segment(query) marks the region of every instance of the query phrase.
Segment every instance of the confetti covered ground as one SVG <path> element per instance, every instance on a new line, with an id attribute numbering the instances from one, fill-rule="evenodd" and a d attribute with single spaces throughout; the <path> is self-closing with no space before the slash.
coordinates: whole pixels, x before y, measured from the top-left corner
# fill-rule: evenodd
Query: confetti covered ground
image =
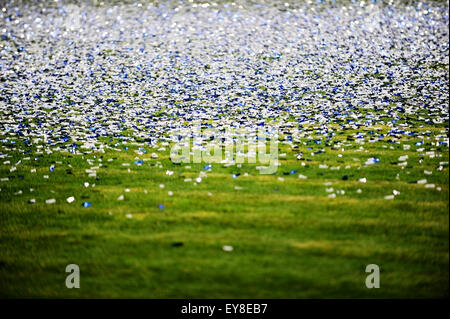
<path id="1" fill-rule="evenodd" d="M 395 298 L 449 297 L 449 194 L 448 81 L 449 63 L 448 2 L 327 1 L 183 1 L 103 2 L 93 1 L 1 1 L 0 19 L 0 297 L 290 298 L 355 297 Z M 278 131 L 279 165 L 275 174 L 263 176 L 252 163 L 173 163 L 168 155 L 178 133 L 200 123 L 202 128 L 261 128 Z M 376 263 L 381 269 L 381 289 L 367 289 L 365 266 Z M 67 264 L 78 264 L 81 272 L 81 289 L 66 289 Z"/>

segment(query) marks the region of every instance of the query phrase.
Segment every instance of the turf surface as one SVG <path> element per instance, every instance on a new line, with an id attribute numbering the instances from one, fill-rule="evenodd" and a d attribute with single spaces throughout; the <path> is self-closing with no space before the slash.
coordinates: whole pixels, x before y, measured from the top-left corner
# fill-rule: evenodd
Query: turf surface
<path id="1" fill-rule="evenodd" d="M 305 139 L 296 151 L 284 144 L 279 144 L 279 153 L 286 153 L 275 175 L 260 175 L 253 164 L 226 167 L 213 163 L 211 170 L 204 170 L 204 164 L 175 165 L 170 161 L 168 148 L 155 159 L 151 158 L 152 150 L 145 154 L 135 154 L 142 145 L 122 143 L 129 149 L 98 153 L 87 151 L 78 155 L 66 153 L 46 153 L 46 145 L 30 154 L 22 153 L 20 145 L 3 143 L 2 150 L 8 153 L 0 167 L 0 174 L 4 179 L 0 183 L 0 297 L 77 297 L 226 298 L 411 297 L 448 297 L 449 227 L 448 148 L 435 145 L 433 137 L 441 134 L 443 127 L 422 127 L 428 134 L 422 146 L 416 146 L 417 138 L 403 138 L 397 143 L 347 143 L 346 138 L 356 132 L 348 131 L 339 137 L 340 147 L 317 145 Z M 381 268 L 381 289 L 365 288 L 365 266 L 376 263 Z M 71 263 L 79 264 L 81 274 L 81 289 L 67 289 L 65 267 Z M 408 155 L 408 165 L 401 168 L 397 157 Z M 370 156 L 381 160 L 373 165 L 363 165 Z M 384 199 L 394 191 L 400 192 L 393 200 Z M 300 151 L 304 152 L 304 160 L 297 160 L 295 156 Z M 87 177 L 90 168 L 97 172 L 96 177 Z M 201 172 L 205 173 L 200 183 L 194 182 Z M 75 196 L 73 204 L 65 202 L 68 196 Z M 234 247 L 230 253 L 221 248 L 226 245 Z M 56 199 L 56 204 L 45 204 L 46 199 Z M 10 168 L 19 161 L 17 169 L 11 173 Z M 135 159 L 143 159 L 142 165 L 134 164 Z M 427 179 L 427 184 L 417 184 L 420 179 Z M 82 202 L 91 202 L 91 207 L 83 207 Z M 326 152 L 311 155 L 320 148 Z M 365 177 L 366 183 L 358 181 Z"/>

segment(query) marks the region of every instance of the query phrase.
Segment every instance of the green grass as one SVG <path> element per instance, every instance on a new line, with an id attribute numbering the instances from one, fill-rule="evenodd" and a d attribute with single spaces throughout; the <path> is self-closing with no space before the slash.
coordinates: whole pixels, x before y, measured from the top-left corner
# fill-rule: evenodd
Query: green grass
<path id="1" fill-rule="evenodd" d="M 338 149 L 314 144 L 301 144 L 298 151 L 280 143 L 280 153 L 288 153 L 275 175 L 259 175 L 254 165 L 224 167 L 216 163 L 201 183 L 184 182 L 185 177 L 195 179 L 205 164 L 175 165 L 169 159 L 168 151 L 159 153 L 159 159 L 151 159 L 152 148 L 144 155 L 135 154 L 138 145 L 128 144 L 130 150 L 78 155 L 57 153 L 36 155 L 36 149 L 30 154 L 23 154 L 24 145 L 1 143 L 0 151 L 10 155 L 0 160 L 0 177 L 10 178 L 0 183 L 0 297 L 33 297 L 228 298 L 307 298 L 338 297 L 410 298 L 449 297 L 449 261 L 449 180 L 448 163 L 439 171 L 440 162 L 448 162 L 448 147 L 430 145 L 443 128 L 423 127 L 432 133 L 423 146 L 414 146 L 415 139 L 403 138 L 400 144 L 379 142 L 360 144 L 345 141 L 350 131 L 334 138 L 345 142 Z M 65 266 L 71 263 L 79 264 L 81 274 L 81 289 L 65 288 Z M 365 266 L 374 263 L 381 268 L 381 289 L 365 288 Z M 397 165 L 398 157 L 409 154 L 408 166 L 403 169 Z M 415 182 L 424 178 L 442 190 L 426 188 Z M 97 172 L 98 180 L 87 176 L 86 169 L 101 165 Z M 330 199 L 326 187 L 346 192 Z M 362 165 L 369 157 L 378 157 L 381 162 L 368 166 Z M 298 161 L 293 154 L 301 150 L 310 161 Z M 395 189 L 401 192 L 393 201 L 383 199 Z M 147 159 L 142 166 L 133 165 L 134 158 Z M 318 164 L 327 164 L 340 170 L 320 169 Z M 75 195 L 76 201 L 69 205 L 64 199 Z M 56 205 L 44 204 L 48 198 L 56 198 Z M 224 245 L 233 245 L 233 252 L 222 251 Z M 309 154 L 321 148 L 327 152 L 313 156 Z M 425 153 L 433 149 L 437 157 L 431 158 Z M 84 201 L 92 202 L 92 207 L 81 207 Z M 172 247 L 174 242 L 184 242 L 182 247 Z M 282 174 L 294 169 L 298 172 L 292 175 Z M 298 173 L 306 175 L 309 179 L 298 179 Z M 404 151 L 403 144 L 411 144 L 411 149 Z M 16 171 L 9 170 L 21 159 Z M 367 177 L 367 183 L 358 182 L 361 177 Z M 424 175 L 424 170 L 434 171 L 432 175 Z M 239 172 L 240 176 L 234 180 L 231 174 Z M 166 175 L 166 170 L 174 171 L 173 176 Z M 36 199 L 35 205 L 27 202 L 32 198 Z M 123 193 L 125 201 L 116 200 Z M 48 172 L 53 163 L 56 171 Z"/>

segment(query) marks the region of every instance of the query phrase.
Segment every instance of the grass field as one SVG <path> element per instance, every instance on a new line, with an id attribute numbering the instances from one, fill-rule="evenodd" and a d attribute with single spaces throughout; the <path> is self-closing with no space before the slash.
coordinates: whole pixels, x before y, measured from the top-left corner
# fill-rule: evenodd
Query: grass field
<path id="1" fill-rule="evenodd" d="M 448 1 L 381 1 L 163 0 L 124 1 L 68 0 L 51 1 L 7 0 L 0 4 L 0 298 L 440 298 L 449 296 L 449 60 Z M 258 142 L 277 137 L 279 165 L 275 174 L 259 174 L 259 163 L 213 162 L 175 164 L 170 157 L 171 146 L 197 125 L 216 130 L 217 135 L 193 143 L 197 149 L 215 143 L 223 148 L 228 129 L 247 129 L 248 137 L 261 128 Z M 381 270 L 379 290 L 366 288 L 366 265 L 377 264 Z M 66 288 L 66 267 L 69 263 L 79 265 L 81 289 Z"/>
<path id="2" fill-rule="evenodd" d="M 29 156 L 13 150 L 3 159 L 14 163 L 21 161 L 14 173 L 9 172 L 10 165 L 1 165 L 0 176 L 9 176 L 9 182 L 1 182 L 0 277 L 2 297 L 88 297 L 217 298 L 390 297 L 448 297 L 448 226 L 448 164 L 438 171 L 441 162 L 448 162 L 448 149 L 432 146 L 426 139 L 423 146 L 415 146 L 417 139 L 404 139 L 398 143 L 349 143 L 344 139 L 356 132 L 348 132 L 338 137 L 340 147 L 318 147 L 306 142 L 300 149 L 307 153 L 324 148 L 325 152 L 297 161 L 291 148 L 280 143 L 280 153 L 287 153 L 275 175 L 259 175 L 254 166 L 243 164 L 241 168 L 213 164 L 210 172 L 203 169 L 204 164 L 175 165 L 170 161 L 168 150 L 154 160 L 149 153 L 136 156 L 140 145 L 130 145 L 127 151 L 86 152 L 80 155 L 45 154 Z M 64 267 L 70 263 L 79 264 L 81 273 L 81 289 L 66 289 Z M 381 289 L 366 289 L 365 284 L 365 265 L 377 263 L 381 270 Z M 399 167 L 397 158 L 408 154 L 408 167 Z M 362 165 L 370 157 L 378 157 L 380 162 L 366 166 Z M 439 136 L 441 129 L 429 127 L 422 130 Z M 416 181 L 425 179 L 436 188 L 427 188 Z M 85 170 L 93 167 L 98 178 L 89 177 Z M 330 199 L 331 188 L 345 194 Z M 395 190 L 401 192 L 392 200 L 383 199 Z M 194 183 L 200 172 L 207 173 L 200 183 Z M 233 246 L 233 252 L 222 251 L 224 245 Z M 65 201 L 70 195 L 76 198 L 71 205 Z M 439 157 L 431 158 L 423 154 L 431 151 Z M 57 199 L 55 204 L 44 203 L 49 198 Z M 133 164 L 136 158 L 144 160 L 142 165 Z M 91 207 L 82 207 L 83 201 L 92 203 Z M 410 150 L 404 151 L 404 145 L 411 145 Z M 433 171 L 432 175 L 425 175 L 423 171 Z M 367 183 L 359 182 L 366 176 Z M 298 178 L 299 173 L 308 179 Z M 124 194 L 123 202 L 117 199 Z M 318 167 L 327 164 L 328 169 Z M 169 176 L 167 170 L 175 172 Z"/>

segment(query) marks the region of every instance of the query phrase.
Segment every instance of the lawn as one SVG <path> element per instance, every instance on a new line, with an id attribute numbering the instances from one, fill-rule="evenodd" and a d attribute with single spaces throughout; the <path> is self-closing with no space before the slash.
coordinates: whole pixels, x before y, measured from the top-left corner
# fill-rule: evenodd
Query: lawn
<path id="1" fill-rule="evenodd" d="M 0 6 L 0 298 L 437 298 L 449 297 L 449 1 L 413 1 L 197 0 L 64 0 L 54 1 L 6 0 Z M 266 164 L 237 161 L 240 139 L 231 130 L 245 129 L 250 141 L 275 139 L 279 166 L 274 174 L 262 174 L 257 168 Z M 170 158 L 170 149 L 184 137 L 189 138 L 193 151 L 215 144 L 227 155 L 221 163 L 208 160 L 177 163 Z M 80 270 L 80 289 L 66 288 L 66 265 L 77 264 Z M 380 288 L 366 288 L 367 265 L 380 266 Z M 226 154 L 231 138 L 235 138 L 235 154 Z M 206 130 L 214 130 L 214 136 L 208 136 Z M 202 132 L 190 131 L 199 126 Z"/>
<path id="2" fill-rule="evenodd" d="M 336 145 L 317 145 L 307 140 L 296 150 L 285 144 L 280 144 L 280 166 L 275 175 L 260 175 L 253 164 L 244 164 L 240 167 L 215 164 L 205 170 L 205 164 L 173 164 L 166 149 L 154 160 L 151 147 L 144 153 L 145 145 L 122 143 L 123 149 L 101 153 L 87 150 L 79 154 L 61 153 L 24 154 L 18 144 L 2 144 L 2 151 L 9 150 L 1 166 L 0 176 L 9 178 L 0 184 L 0 280 L 2 297 L 72 297 L 229 298 L 416 297 L 448 297 L 449 227 L 448 148 L 432 146 L 426 137 L 424 145 L 416 146 L 417 138 L 403 138 L 399 143 L 353 143 L 345 140 L 356 132 L 348 131 L 336 139 Z M 72 262 L 80 266 L 81 289 L 67 289 L 65 267 Z M 380 266 L 380 289 L 367 289 L 365 268 L 369 263 Z M 326 151 L 297 161 L 295 155 L 299 150 L 307 154 L 320 149 Z M 442 129 L 426 126 L 422 130 L 438 136 Z M 408 155 L 408 167 L 398 166 L 398 157 Z M 381 160 L 373 165 L 363 165 L 370 156 Z M 394 191 L 401 192 L 393 199 L 384 199 Z M 16 171 L 10 173 L 10 166 L 20 161 Z M 45 204 L 46 199 L 56 198 L 56 204 Z M 195 180 L 202 171 L 204 176 L 199 184 Z M 96 172 L 96 177 L 88 177 L 90 168 Z M 74 195 L 75 201 L 69 204 L 65 199 Z M 233 251 L 224 251 L 222 246 L 233 246 Z M 420 179 L 427 179 L 427 184 L 417 184 Z M 83 202 L 91 202 L 91 207 L 83 207 Z"/>

